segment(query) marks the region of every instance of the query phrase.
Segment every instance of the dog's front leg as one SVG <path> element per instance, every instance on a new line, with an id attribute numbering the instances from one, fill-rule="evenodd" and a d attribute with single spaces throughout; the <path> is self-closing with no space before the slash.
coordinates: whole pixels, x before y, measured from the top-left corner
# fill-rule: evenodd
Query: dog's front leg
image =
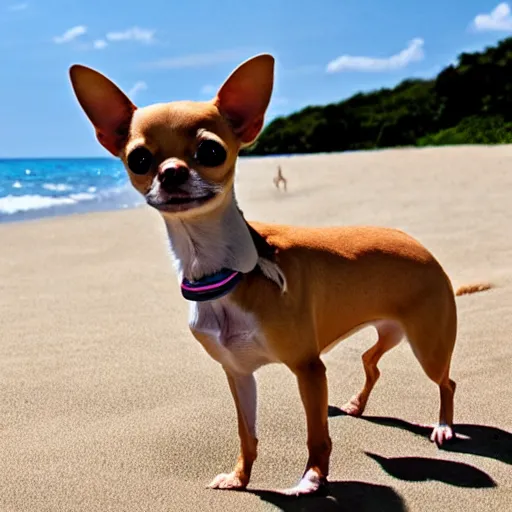
<path id="1" fill-rule="evenodd" d="M 237 375 L 225 370 L 232 395 L 234 399 L 236 407 L 238 422 L 238 428 L 241 446 L 241 452 L 234 470 L 230 473 L 226 474 L 219 474 L 209 485 L 210 488 L 226 489 L 243 489 L 248 485 L 252 467 L 257 455 L 256 420 L 256 409 L 257 403 L 256 382 L 253 374 L 247 375 Z"/>
<path id="2" fill-rule="evenodd" d="M 319 357 L 311 361 L 292 368 L 297 378 L 301 399 L 305 409 L 307 424 L 307 442 L 309 455 L 305 471 L 301 480 L 297 486 L 281 492 L 291 495 L 309 494 L 318 490 L 322 485 L 326 483 L 329 470 L 329 460 L 332 446 L 328 428 L 328 393 L 326 373 L 326 369 Z"/>

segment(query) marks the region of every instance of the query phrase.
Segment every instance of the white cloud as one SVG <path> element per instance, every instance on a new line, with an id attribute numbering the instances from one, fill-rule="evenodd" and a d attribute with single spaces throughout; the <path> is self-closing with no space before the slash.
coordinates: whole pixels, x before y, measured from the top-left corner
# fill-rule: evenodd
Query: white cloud
<path id="1" fill-rule="evenodd" d="M 202 86 L 200 93 L 201 91 L 201 94 L 207 96 L 214 95 L 217 91 L 218 88 L 213 85 L 209 84 Z"/>
<path id="2" fill-rule="evenodd" d="M 383 58 L 343 55 L 328 63 L 327 68 L 327 73 L 332 73 L 348 71 L 379 72 L 400 69 L 407 67 L 410 63 L 424 59 L 423 45 L 424 47 L 424 40 L 420 38 L 414 38 L 405 49 L 398 53 L 387 58 Z"/>
<path id="3" fill-rule="evenodd" d="M 147 63 L 146 67 L 168 69 L 198 68 L 205 67 L 222 63 L 240 60 L 247 52 L 239 50 L 226 50 L 217 52 L 198 54 L 193 54 L 165 59 Z"/>
<path id="4" fill-rule="evenodd" d="M 146 43 L 146 44 L 154 42 L 154 38 L 155 30 L 145 29 L 135 26 L 124 31 L 118 32 L 110 32 L 106 34 L 106 38 L 110 41 L 136 41 Z"/>
<path id="5" fill-rule="evenodd" d="M 106 41 L 102 39 L 98 39 L 93 42 L 93 47 L 96 49 L 103 49 L 108 45 Z"/>
<path id="6" fill-rule="evenodd" d="M 28 3 L 19 3 L 15 4 L 12 4 L 7 7 L 7 10 L 13 12 L 18 11 L 22 11 L 28 9 L 29 5 Z"/>
<path id="7" fill-rule="evenodd" d="M 128 96 L 133 100 L 138 93 L 148 88 L 146 82 L 142 81 L 137 81 L 128 92 Z"/>
<path id="8" fill-rule="evenodd" d="M 63 35 L 54 37 L 53 39 L 56 44 L 61 44 L 70 42 L 82 35 L 86 34 L 87 30 L 87 26 L 80 25 L 71 28 L 66 31 Z"/>
<path id="9" fill-rule="evenodd" d="M 473 27 L 479 31 L 512 31 L 512 20 L 511 9 L 508 3 L 502 2 L 496 6 L 494 10 L 487 14 L 478 14 L 473 21 Z"/>

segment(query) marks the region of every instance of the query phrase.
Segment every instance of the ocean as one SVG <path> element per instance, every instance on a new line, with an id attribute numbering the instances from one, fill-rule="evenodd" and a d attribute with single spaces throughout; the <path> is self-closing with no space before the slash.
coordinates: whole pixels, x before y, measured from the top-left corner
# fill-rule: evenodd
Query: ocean
<path id="1" fill-rule="evenodd" d="M 51 216 L 102 210 L 112 210 L 133 207 L 144 203 L 143 198 L 131 187 L 126 173 L 121 162 L 115 159 L 105 158 L 87 159 L 0 159 L 0 222 L 18 221 Z"/>

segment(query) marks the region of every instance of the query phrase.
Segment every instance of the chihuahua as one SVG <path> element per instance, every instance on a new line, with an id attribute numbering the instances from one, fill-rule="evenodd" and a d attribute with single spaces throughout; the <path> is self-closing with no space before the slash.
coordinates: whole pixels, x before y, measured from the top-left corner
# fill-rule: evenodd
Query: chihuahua
<path id="1" fill-rule="evenodd" d="M 363 388 L 342 407 L 348 415 L 362 415 L 379 374 L 378 361 L 406 336 L 424 372 L 439 387 L 440 399 L 439 423 L 433 428 L 431 440 L 440 445 L 452 439 L 455 382 L 450 379 L 450 364 L 457 332 L 457 313 L 452 284 L 440 264 L 420 243 L 400 230 L 376 227 L 305 227 L 247 222 L 237 204 L 234 188 L 235 166 L 240 149 L 254 141 L 264 125 L 264 116 L 272 94 L 274 75 L 274 57 L 263 53 L 243 63 L 233 71 L 210 102 L 180 101 L 137 108 L 114 83 L 98 72 L 79 64 L 70 67 L 70 78 L 76 97 L 94 127 L 99 143 L 123 162 L 132 185 L 162 217 L 166 227 L 184 298 L 190 301 L 189 329 L 209 355 L 223 366 L 236 408 L 241 451 L 233 471 L 216 475 L 209 487 L 223 489 L 243 489 L 248 485 L 252 467 L 257 455 L 255 370 L 268 363 L 283 362 L 295 375 L 306 415 L 308 459 L 299 484 L 281 492 L 293 495 L 314 493 L 328 480 L 331 443 L 328 426 L 328 391 L 325 368 L 320 355 L 334 347 L 336 343 L 368 325 L 375 327 L 379 340 L 361 356 L 366 377 Z"/>

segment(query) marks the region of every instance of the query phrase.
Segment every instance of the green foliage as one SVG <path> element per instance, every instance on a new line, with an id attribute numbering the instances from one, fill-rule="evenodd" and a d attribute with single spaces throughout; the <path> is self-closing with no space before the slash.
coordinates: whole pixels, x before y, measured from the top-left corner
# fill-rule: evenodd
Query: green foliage
<path id="1" fill-rule="evenodd" d="M 480 52 L 460 54 L 456 66 L 448 66 L 433 80 L 409 79 L 393 88 L 358 94 L 344 101 L 324 106 L 311 106 L 285 117 L 276 118 L 266 127 L 255 143 L 243 153 L 247 155 L 259 155 L 342 151 L 414 145 L 465 144 L 495 144 L 512 142 L 512 37 Z"/>
<path id="2" fill-rule="evenodd" d="M 506 123 L 502 116 L 488 117 L 483 117 L 473 116 L 462 120 L 457 126 L 445 129 L 433 134 L 426 135 L 417 141 L 417 146 L 431 146 L 446 145 L 469 144 L 507 144 L 512 143 L 512 122 Z"/>

